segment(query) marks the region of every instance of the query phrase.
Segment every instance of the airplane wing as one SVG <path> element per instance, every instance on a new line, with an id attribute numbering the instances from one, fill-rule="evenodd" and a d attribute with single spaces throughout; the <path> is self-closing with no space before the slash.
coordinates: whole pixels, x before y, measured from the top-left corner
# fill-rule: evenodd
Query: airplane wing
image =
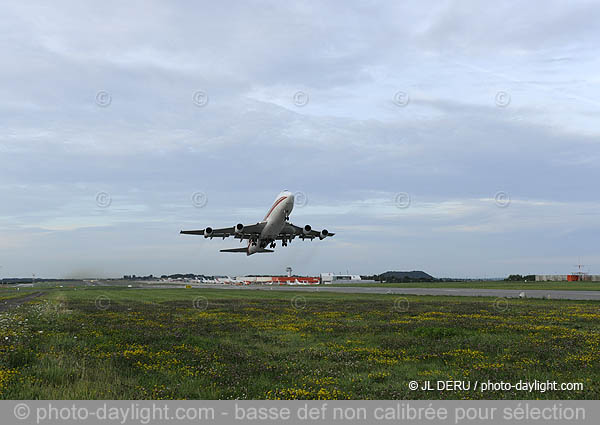
<path id="1" fill-rule="evenodd" d="M 183 231 L 185 230 L 180 231 L 180 234 L 200 235 L 204 235 L 204 229 L 200 230 L 189 230 Z"/>
<path id="2" fill-rule="evenodd" d="M 280 233 L 276 239 L 280 240 L 283 239 L 292 239 L 296 237 L 300 237 L 302 239 L 309 239 L 330 237 L 335 235 L 335 233 L 330 233 L 325 230 L 321 231 L 317 231 L 312 229 L 305 233 L 305 229 L 301 227 L 295 225 L 291 223 L 286 223 Z M 321 232 L 326 232 L 323 236 Z"/>
<path id="3" fill-rule="evenodd" d="M 199 230 L 184 230 L 180 231 L 180 234 L 198 235 L 203 235 L 206 237 L 218 237 L 225 238 L 231 236 L 240 239 L 251 239 L 259 236 L 265 225 L 264 221 L 263 223 L 257 223 L 252 225 L 244 226 L 240 231 L 236 232 L 236 226 L 214 229 L 209 227 Z"/>

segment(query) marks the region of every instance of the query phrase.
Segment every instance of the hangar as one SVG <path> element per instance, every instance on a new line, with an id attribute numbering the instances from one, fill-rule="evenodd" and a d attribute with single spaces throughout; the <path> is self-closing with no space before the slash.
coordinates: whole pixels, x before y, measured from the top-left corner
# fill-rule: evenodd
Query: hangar
<path id="1" fill-rule="evenodd" d="M 579 281 L 587 281 L 600 282 L 600 275 L 595 275 L 579 273 L 564 275 L 535 275 L 535 281 L 572 281 L 570 282 Z"/>
<path id="2" fill-rule="evenodd" d="M 320 276 L 321 282 L 324 284 L 347 283 L 374 283 L 374 280 L 370 280 L 362 279 L 361 275 L 342 274 L 338 275 L 331 273 L 321 273 Z"/>

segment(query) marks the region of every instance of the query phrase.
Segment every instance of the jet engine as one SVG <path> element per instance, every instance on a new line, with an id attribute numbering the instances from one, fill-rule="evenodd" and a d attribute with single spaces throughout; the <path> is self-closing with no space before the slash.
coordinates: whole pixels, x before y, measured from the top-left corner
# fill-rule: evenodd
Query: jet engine
<path id="1" fill-rule="evenodd" d="M 323 229 L 320 233 L 319 238 L 322 240 L 328 236 L 329 232 L 325 229 Z"/>
<path id="2" fill-rule="evenodd" d="M 244 225 L 240 223 L 238 223 L 235 227 L 235 233 L 239 234 L 240 233 L 243 231 L 244 227 Z"/>
<path id="3" fill-rule="evenodd" d="M 204 231 L 204 237 L 206 238 L 211 237 L 213 233 L 213 229 L 210 227 L 206 227 Z"/>
<path id="4" fill-rule="evenodd" d="M 306 235 L 310 235 L 312 228 L 311 226 L 307 224 L 307 225 L 304 226 L 303 230 L 303 234 Z"/>

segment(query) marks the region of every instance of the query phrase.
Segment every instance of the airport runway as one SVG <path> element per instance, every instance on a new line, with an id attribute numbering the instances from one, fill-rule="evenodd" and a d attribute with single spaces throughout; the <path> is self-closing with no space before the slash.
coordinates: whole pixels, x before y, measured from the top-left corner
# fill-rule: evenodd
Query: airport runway
<path id="1" fill-rule="evenodd" d="M 540 298 L 581 300 L 600 300 L 600 291 L 545 290 L 525 290 L 491 289 L 449 288 L 396 288 L 374 287 L 344 287 L 320 285 L 318 286 L 266 286 L 258 285 L 238 286 L 234 285 L 194 284 L 193 288 L 221 289 L 242 290 L 267 290 L 290 291 L 325 292 L 354 293 L 386 294 L 397 295 L 413 295 L 474 296 L 504 298 L 518 298 L 524 296 L 526 298 Z"/>

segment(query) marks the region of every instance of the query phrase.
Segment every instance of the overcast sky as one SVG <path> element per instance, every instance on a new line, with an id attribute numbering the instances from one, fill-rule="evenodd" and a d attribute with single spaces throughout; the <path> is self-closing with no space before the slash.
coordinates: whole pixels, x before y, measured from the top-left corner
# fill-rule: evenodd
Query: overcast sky
<path id="1" fill-rule="evenodd" d="M 15 2 L 4 4 L 0 20 L 0 198 L 0 276 L 95 277 L 186 272 L 212 274 L 283 273 L 288 265 L 301 275 L 328 272 L 378 273 L 388 270 L 423 270 L 437 277 L 501 277 L 511 273 L 569 273 L 580 260 L 590 272 L 600 274 L 600 73 L 600 3 L 592 1 L 503 2 L 500 6 L 465 0 L 430 2 L 204 2 Z M 219 249 L 240 246 L 238 241 L 178 235 L 180 229 L 228 226 L 259 221 L 282 188 L 302 193 L 308 202 L 295 208 L 290 221 L 336 232 L 336 237 L 322 241 L 297 241 L 273 254 L 249 256 L 218 253 Z"/>

